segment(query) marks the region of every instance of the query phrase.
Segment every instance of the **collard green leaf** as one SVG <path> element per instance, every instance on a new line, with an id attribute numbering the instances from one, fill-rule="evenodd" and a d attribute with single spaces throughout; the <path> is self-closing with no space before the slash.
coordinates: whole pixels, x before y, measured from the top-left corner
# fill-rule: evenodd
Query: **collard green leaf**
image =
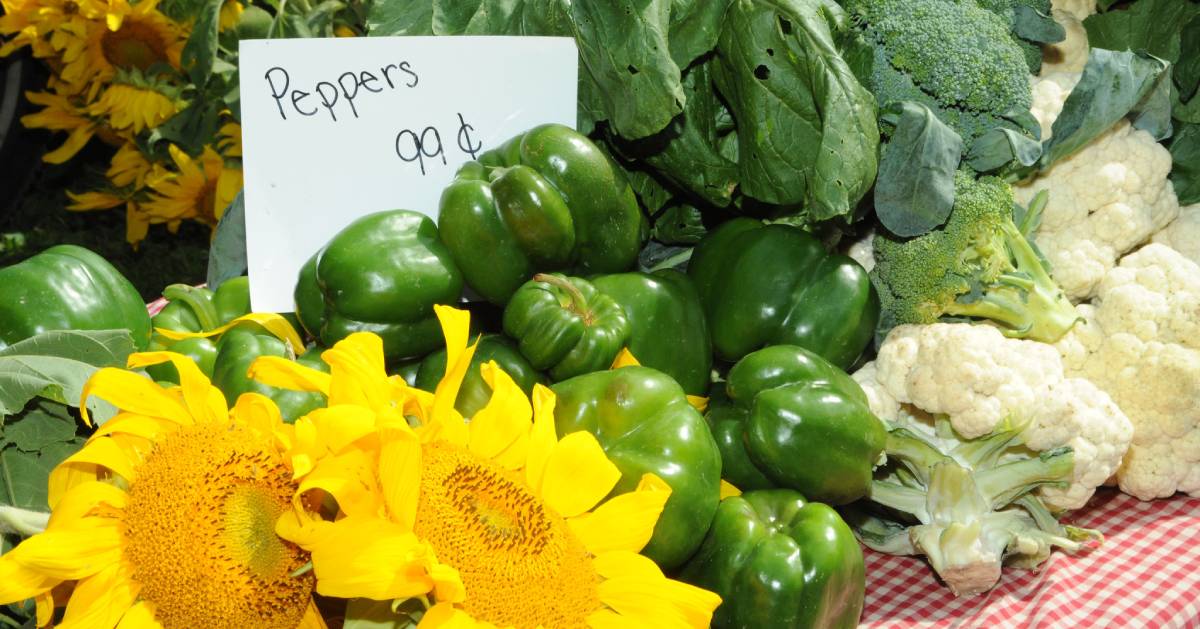
<path id="1" fill-rule="evenodd" d="M 669 268 L 685 272 L 691 257 L 694 251 L 694 247 L 681 245 L 669 245 L 650 240 L 639 254 L 638 263 L 639 270 L 648 273 Z"/>
<path id="2" fill-rule="evenodd" d="M 369 36 L 433 35 L 433 2 L 429 0 L 377 0 L 371 3 L 367 18 L 367 28 Z"/>
<path id="3" fill-rule="evenodd" d="M 215 290 L 224 281 L 245 274 L 248 267 L 246 245 L 245 213 L 243 191 L 239 191 L 222 215 L 212 239 L 208 263 L 206 280 L 209 287 Z"/>
<path id="4" fill-rule="evenodd" d="M 654 218 L 652 237 L 657 241 L 671 245 L 696 245 L 708 232 L 703 222 L 701 210 L 689 204 L 676 204 L 668 207 L 660 214 Z"/>
<path id="5" fill-rule="evenodd" d="M 1039 141 L 1011 129 L 1003 127 L 994 127 L 975 140 L 972 144 L 965 158 L 968 165 L 977 172 L 986 173 L 997 171 L 1014 162 L 1024 167 L 1035 165 L 1041 155 L 1042 147 Z"/>
<path id="6" fill-rule="evenodd" d="M 1083 22 L 1088 35 L 1088 46 L 1117 51 L 1144 51 L 1173 63 L 1180 60 L 1180 30 L 1195 15 L 1200 12 L 1200 5 L 1186 0 L 1138 0 L 1127 8 L 1088 16 Z"/>
<path id="7" fill-rule="evenodd" d="M 772 204 L 802 204 L 812 220 L 821 220 L 848 214 L 869 189 L 876 176 L 879 137 L 873 96 L 860 84 L 834 44 L 834 31 L 844 13 L 835 3 L 819 0 L 736 0 L 729 9 L 718 44 L 713 74 L 717 87 L 728 104 L 739 130 L 737 135 L 740 190 L 744 195 Z"/>
<path id="8" fill-rule="evenodd" d="M 219 16 L 223 0 L 208 0 L 198 15 L 180 57 L 181 65 L 194 85 L 201 88 L 207 83 L 217 57 Z"/>
<path id="9" fill-rule="evenodd" d="M 883 151 L 874 196 L 875 209 L 881 223 L 892 233 L 901 237 L 918 236 L 944 223 L 950 214 L 954 199 L 954 178 L 962 150 L 962 140 L 952 129 L 943 123 L 924 105 L 908 101 L 890 103 L 883 119 L 896 125 Z"/>
<path id="10" fill-rule="evenodd" d="M 726 12 L 732 0 L 672 0 L 671 7 L 669 33 L 668 39 L 672 58 L 680 69 L 687 69 L 695 60 L 713 50 L 716 44 Z"/>
<path id="11" fill-rule="evenodd" d="M 1170 147 L 1173 163 L 1170 177 L 1181 205 L 1188 205 L 1200 202 L 1200 125 L 1192 124 L 1185 124 L 1178 132 L 1172 142 Z"/>
<path id="12" fill-rule="evenodd" d="M 64 330 L 43 333 L 0 350 L 0 426 L 4 417 L 18 412 L 34 397 L 42 397 L 74 406 L 78 405 L 84 383 L 101 367 L 123 367 L 126 359 L 135 349 L 129 330 L 80 331 Z M 100 399 L 89 400 L 88 407 L 96 416 L 94 421 L 101 422 L 114 415 L 115 409 Z"/>
<path id="13" fill-rule="evenodd" d="M 1066 35 L 1064 27 L 1048 15 L 1044 15 L 1030 6 L 1017 3 L 1013 9 L 1013 33 L 1018 37 L 1033 42 L 1044 44 L 1056 43 L 1064 40 Z"/>
<path id="14" fill-rule="evenodd" d="M 432 25 L 434 33 L 440 35 L 453 35 L 483 33 L 520 32 L 519 27 L 512 21 L 518 18 L 523 0 L 453 0 L 433 3 Z"/>
<path id="15" fill-rule="evenodd" d="M 1040 166 L 1045 168 L 1085 146 L 1126 115 L 1136 116 L 1142 111 L 1161 112 L 1161 108 L 1154 100 L 1165 96 L 1159 85 L 1161 81 L 1169 81 L 1169 63 L 1144 53 L 1122 52 L 1092 48 L 1080 80 L 1065 102 L 1061 113 L 1053 124 L 1051 138 L 1044 143 Z M 1148 121 L 1158 122 L 1158 118 L 1152 116 Z"/>
<path id="16" fill-rule="evenodd" d="M 1186 103 L 1193 99 L 1200 84 L 1200 15 L 1188 21 L 1181 31 L 1180 44 L 1180 55 L 1173 72 L 1174 80 L 1180 94 L 1180 100 Z"/>

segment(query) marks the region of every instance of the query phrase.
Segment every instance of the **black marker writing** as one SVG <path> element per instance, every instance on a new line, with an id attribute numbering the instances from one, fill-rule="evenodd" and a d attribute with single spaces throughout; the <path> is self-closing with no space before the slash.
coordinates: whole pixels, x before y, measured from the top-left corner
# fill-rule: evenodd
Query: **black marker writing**
<path id="1" fill-rule="evenodd" d="M 426 174 L 424 158 L 440 157 L 443 165 L 447 163 L 441 141 L 441 135 L 435 127 L 429 126 L 421 131 L 420 135 L 409 129 L 404 129 L 397 134 L 395 141 L 395 151 L 400 159 L 410 163 L 417 160 L 422 175 Z"/>
<path id="2" fill-rule="evenodd" d="M 459 122 L 458 143 L 460 150 L 469 155 L 473 161 L 482 145 L 481 141 L 472 144 L 470 133 L 475 128 L 466 122 L 462 114 L 457 113 Z"/>

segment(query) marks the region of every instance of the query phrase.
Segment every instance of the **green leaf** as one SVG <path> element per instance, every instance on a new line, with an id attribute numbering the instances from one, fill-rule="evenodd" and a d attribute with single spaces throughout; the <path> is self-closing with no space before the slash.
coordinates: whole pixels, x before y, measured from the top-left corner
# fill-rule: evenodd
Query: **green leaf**
<path id="1" fill-rule="evenodd" d="M 157 148 L 160 142 L 174 143 L 191 156 L 200 155 L 206 143 L 211 142 L 220 127 L 220 110 L 223 106 L 222 101 L 217 99 L 197 99 L 150 133 L 146 142 L 166 160 L 165 149 Z"/>
<path id="2" fill-rule="evenodd" d="M 223 281 L 246 274 L 248 267 L 246 245 L 245 211 L 243 191 L 239 191 L 222 215 L 212 239 L 209 257 L 206 281 L 208 286 L 215 290 Z"/>
<path id="3" fill-rule="evenodd" d="M 1187 124 L 1182 126 L 1170 146 L 1173 163 L 1170 177 L 1181 205 L 1188 205 L 1200 202 L 1200 125 L 1192 124 Z"/>
<path id="4" fill-rule="evenodd" d="M 830 0 L 737 0 L 730 8 L 718 44 L 713 77 L 739 128 L 737 136 L 740 191 L 745 195 L 768 204 L 802 204 L 809 217 L 816 221 L 849 214 L 875 181 L 879 136 L 873 95 L 860 84 L 833 44 L 844 20 L 844 12 Z"/>
<path id="5" fill-rule="evenodd" d="M 1013 9 L 1013 33 L 1019 38 L 1042 44 L 1058 43 L 1064 40 L 1066 35 L 1064 27 L 1048 15 L 1044 15 L 1032 7 L 1024 4 L 1016 4 Z"/>
<path id="6" fill-rule="evenodd" d="M 181 54 L 181 65 L 194 85 L 201 89 L 207 84 L 217 57 L 218 43 L 219 15 L 223 0 L 209 0 L 199 14 Z"/>
<path id="7" fill-rule="evenodd" d="M 662 213 L 655 217 L 652 236 L 656 241 L 672 245 L 695 245 L 707 234 L 707 230 L 703 223 L 701 210 L 689 204 L 678 204 L 667 207 Z"/>
<path id="8" fill-rule="evenodd" d="M 369 36 L 433 35 L 433 2 L 429 0 L 376 0 L 372 4 L 367 16 L 367 28 Z"/>
<path id="9" fill-rule="evenodd" d="M 1036 164 L 1041 155 L 1042 147 L 1040 141 L 1005 127 L 993 127 L 975 140 L 968 151 L 965 160 L 972 169 L 980 173 L 990 173 L 1014 162 L 1025 167 Z"/>
<path id="10" fill-rule="evenodd" d="M 1186 103 L 1192 99 L 1200 85 L 1200 16 L 1191 19 L 1181 30 L 1180 43 L 1180 56 L 1174 68 L 1174 77 L 1175 83 L 1179 90 L 1181 101 Z"/>
<path id="11" fill-rule="evenodd" d="M 1180 32 L 1183 26 L 1200 11 L 1200 5 L 1181 0 L 1137 0 L 1126 9 L 1087 16 L 1083 23 L 1088 35 L 1088 46 L 1116 51 L 1144 51 L 1173 63 L 1180 60 Z"/>
<path id="12" fill-rule="evenodd" d="M 124 367 L 126 359 L 135 349 L 129 330 L 80 331 L 64 330 L 43 333 L 0 350 L 0 426 L 4 417 L 19 412 L 32 398 L 40 396 L 74 406 L 78 405 L 84 383 L 101 367 Z M 114 408 L 98 399 L 88 401 L 88 408 L 96 414 L 95 421 L 103 422 L 116 413 Z"/>
<path id="13" fill-rule="evenodd" d="M 1136 116 L 1141 112 L 1161 112 L 1161 107 L 1155 99 L 1165 97 L 1159 82 L 1169 80 L 1168 63 L 1144 53 L 1118 52 L 1092 47 L 1080 81 L 1068 97 L 1060 114 L 1053 124 L 1051 138 L 1044 143 L 1040 165 L 1043 169 L 1072 154 L 1112 127 L 1119 120 L 1129 114 Z M 1149 118 L 1148 122 L 1158 123 L 1159 118 Z"/>
<path id="14" fill-rule="evenodd" d="M 27 453 L 36 453 L 53 444 L 71 441 L 76 436 L 77 423 L 74 417 L 70 414 L 66 405 L 54 402 L 44 401 L 32 406 L 14 419 L 9 419 L 5 426 L 4 439 L 7 444 Z"/>
<path id="15" fill-rule="evenodd" d="M 18 507 L 41 510 L 48 510 L 47 497 L 48 476 L 53 469 L 65 459 L 81 449 L 85 441 L 81 436 L 68 441 L 51 443 L 37 453 L 22 452 L 13 447 L 0 448 L 0 502 Z"/>
<path id="16" fill-rule="evenodd" d="M 658 270 L 670 268 L 685 272 L 694 250 L 693 246 L 669 245 L 650 240 L 639 254 L 638 267 L 640 271 L 650 273 Z"/>
<path id="17" fill-rule="evenodd" d="M 954 199 L 954 178 L 962 150 L 962 139 L 923 105 L 908 101 L 889 104 L 882 119 L 896 126 L 882 154 L 874 198 L 876 213 L 884 227 L 897 236 L 904 237 L 918 236 L 944 223 L 950 215 Z"/>
<path id="18" fill-rule="evenodd" d="M 726 12 L 732 0 L 673 0 L 671 4 L 668 40 L 672 59 L 679 68 L 683 69 L 689 66 L 697 59 L 713 50 L 716 44 Z"/>

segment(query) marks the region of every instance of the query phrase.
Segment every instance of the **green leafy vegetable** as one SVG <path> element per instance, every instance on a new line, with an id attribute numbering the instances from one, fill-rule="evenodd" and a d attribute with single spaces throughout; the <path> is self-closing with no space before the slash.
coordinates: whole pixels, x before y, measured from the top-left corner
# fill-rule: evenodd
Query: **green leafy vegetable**
<path id="1" fill-rule="evenodd" d="M 367 17 L 368 36 L 380 36 L 433 35 L 433 17 L 434 5 L 428 0 L 389 0 L 385 2 L 373 2 Z"/>
<path id="2" fill-rule="evenodd" d="M 209 288 L 214 290 L 226 280 L 246 274 L 248 266 L 246 249 L 245 212 L 243 191 L 239 191 L 222 215 L 212 239 L 209 255 L 206 281 Z"/>
<path id="3" fill-rule="evenodd" d="M 737 135 L 741 192 L 757 200 L 778 204 L 804 203 L 805 212 L 815 221 L 848 214 L 869 189 L 876 176 L 878 135 L 873 101 L 834 46 L 834 33 L 846 16 L 835 3 L 819 0 L 737 0 L 729 9 L 718 43 L 713 74 L 716 86 L 726 100 L 741 132 Z"/>
<path id="4" fill-rule="evenodd" d="M 703 223 L 702 214 L 698 208 L 688 204 L 669 205 L 662 213 L 655 217 L 652 235 L 656 241 L 667 244 L 695 245 L 706 235 L 707 231 Z"/>
<path id="5" fill-rule="evenodd" d="M 201 89 L 207 84 L 217 58 L 219 15 L 223 2 L 219 0 L 209 0 L 199 14 L 181 54 L 181 64 L 193 84 Z"/>
<path id="6" fill-rule="evenodd" d="M 1091 15 L 1083 21 L 1088 37 L 1088 46 L 1116 51 L 1143 51 L 1173 63 L 1180 61 L 1181 35 L 1184 25 L 1200 13 L 1200 5 L 1186 0 L 1138 0 L 1125 9 Z"/>
<path id="7" fill-rule="evenodd" d="M 1184 124 L 1171 143 L 1170 149 L 1173 161 L 1173 166 L 1170 177 L 1181 205 L 1187 205 L 1200 202 L 1200 125 L 1192 124 Z"/>
<path id="8" fill-rule="evenodd" d="M 905 101 L 890 104 L 881 119 L 895 127 L 884 150 L 874 193 L 875 209 L 881 223 L 894 234 L 901 237 L 918 236 L 944 223 L 951 212 L 955 193 L 954 181 L 962 149 L 962 140 L 955 132 L 935 117 L 928 108 L 917 103 Z"/>
<path id="9" fill-rule="evenodd" d="M 78 404 L 84 383 L 101 367 L 124 367 L 125 359 L 135 350 L 132 338 L 128 330 L 82 331 L 64 330 L 47 332 L 14 344 L 0 351 L 0 426 L 4 426 L 4 417 L 18 412 L 34 397 L 42 397 L 73 406 Z M 94 413 L 96 422 L 102 422 L 114 414 L 114 408 L 97 398 L 88 402 L 88 409 Z"/>

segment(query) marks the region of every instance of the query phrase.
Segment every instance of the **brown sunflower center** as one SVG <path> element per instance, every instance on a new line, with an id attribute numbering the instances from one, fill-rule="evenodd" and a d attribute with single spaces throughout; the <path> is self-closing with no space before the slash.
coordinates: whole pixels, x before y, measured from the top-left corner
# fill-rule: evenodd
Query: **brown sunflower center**
<path id="1" fill-rule="evenodd" d="M 125 557 L 133 568 L 133 578 L 141 587 L 141 597 L 154 605 L 156 619 L 165 627 L 254 627 L 295 629 L 308 607 L 315 580 L 310 572 L 295 578 L 288 575 L 309 561 L 306 553 L 275 535 L 274 523 L 288 506 L 295 487 L 288 469 L 269 441 L 249 429 L 233 425 L 203 425 L 182 429 L 161 440 L 138 468 L 122 520 Z"/>
<path id="2" fill-rule="evenodd" d="M 458 569 L 467 593 L 462 608 L 478 620 L 521 628 L 544 627 L 585 627 L 587 617 L 601 607 L 597 589 L 600 580 L 582 543 L 573 535 L 563 519 L 529 491 L 520 477 L 459 447 L 438 442 L 423 446 L 420 496 L 414 532 L 431 543 L 441 561 Z"/>
<path id="3" fill-rule="evenodd" d="M 161 32 L 150 24 L 141 22 L 134 16 L 128 16 L 117 31 L 105 31 L 101 41 L 101 46 L 105 57 L 113 66 L 145 70 L 155 63 L 168 61 L 167 54 L 168 43 Z"/>

